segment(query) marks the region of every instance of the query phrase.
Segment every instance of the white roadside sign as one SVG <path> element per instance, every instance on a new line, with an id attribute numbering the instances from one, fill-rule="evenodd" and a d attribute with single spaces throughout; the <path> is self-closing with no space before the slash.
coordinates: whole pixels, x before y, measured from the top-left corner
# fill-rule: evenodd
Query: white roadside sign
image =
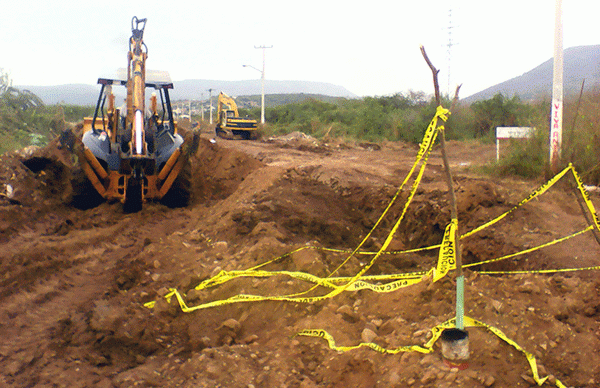
<path id="1" fill-rule="evenodd" d="M 523 138 L 530 138 L 533 134 L 535 128 L 531 127 L 496 127 L 496 151 L 497 161 L 499 160 L 500 144 L 500 139 Z"/>

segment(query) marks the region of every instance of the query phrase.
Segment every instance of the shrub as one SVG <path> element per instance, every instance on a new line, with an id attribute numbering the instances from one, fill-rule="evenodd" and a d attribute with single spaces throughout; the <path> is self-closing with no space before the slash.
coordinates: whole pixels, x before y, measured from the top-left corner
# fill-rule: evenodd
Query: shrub
<path id="1" fill-rule="evenodd" d="M 74 106 L 68 105 L 64 106 L 54 105 L 47 106 L 33 93 L 26 91 L 22 91 L 9 87 L 0 96 L 0 154 L 9 151 L 31 145 L 43 146 L 62 131 L 65 127 L 65 121 L 77 122 L 82 120 L 84 116 L 93 114 L 93 107 Z"/>

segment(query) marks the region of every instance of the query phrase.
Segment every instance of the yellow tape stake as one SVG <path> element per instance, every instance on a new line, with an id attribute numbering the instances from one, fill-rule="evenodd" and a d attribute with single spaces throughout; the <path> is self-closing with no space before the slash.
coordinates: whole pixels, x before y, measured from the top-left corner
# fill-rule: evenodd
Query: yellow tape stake
<path id="1" fill-rule="evenodd" d="M 320 329 L 309 329 L 303 330 L 296 334 L 298 336 L 316 337 L 325 339 L 328 343 L 329 348 L 333 350 L 345 352 L 363 347 L 367 347 L 380 353 L 389 354 L 396 354 L 402 352 L 417 352 L 425 354 L 432 352 L 435 343 L 441 335 L 444 329 L 455 328 L 456 318 L 453 318 L 436 326 L 431 329 L 432 335 L 431 339 L 422 346 L 418 345 L 404 346 L 388 349 L 374 343 L 362 343 L 352 346 L 337 346 L 334 339 L 327 331 Z M 535 356 L 525 350 L 514 341 L 506 336 L 504 332 L 497 328 L 464 315 L 464 325 L 467 327 L 483 327 L 525 355 L 535 381 L 540 387 L 550 376 L 540 377 Z M 560 388 L 567 388 L 563 383 L 556 379 L 555 385 Z"/>

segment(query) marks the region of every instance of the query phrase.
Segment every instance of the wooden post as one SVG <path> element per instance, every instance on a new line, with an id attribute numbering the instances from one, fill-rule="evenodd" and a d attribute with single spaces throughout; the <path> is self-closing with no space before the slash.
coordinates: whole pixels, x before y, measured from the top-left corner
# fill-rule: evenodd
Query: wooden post
<path id="1" fill-rule="evenodd" d="M 459 236 L 460 235 L 458 226 L 455 231 L 456 266 L 457 276 L 456 327 L 462 330 L 464 327 L 463 317 L 464 319 L 464 277 L 463 273 L 461 252 Z M 445 174 L 446 182 L 450 196 L 451 214 L 451 220 L 458 220 L 456 197 L 453 185 L 453 182 L 446 150 L 445 137 L 445 130 L 440 135 L 441 149 L 442 157 L 445 170 Z M 421 52 L 432 72 L 434 85 L 436 102 L 439 107 L 441 104 L 441 99 L 439 89 L 438 75 L 439 71 L 432 63 L 429 59 L 423 46 L 420 46 Z M 456 89 L 451 109 L 453 109 L 458 99 L 458 94 L 461 86 L 459 85 Z"/>

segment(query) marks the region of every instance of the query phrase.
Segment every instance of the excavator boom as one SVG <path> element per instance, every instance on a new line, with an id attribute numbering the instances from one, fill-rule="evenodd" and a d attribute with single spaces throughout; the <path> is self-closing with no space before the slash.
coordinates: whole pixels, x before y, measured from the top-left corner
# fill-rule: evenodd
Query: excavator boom
<path id="1" fill-rule="evenodd" d="M 253 139 L 257 137 L 257 121 L 248 117 L 240 117 L 237 105 L 234 99 L 223 92 L 220 92 L 218 99 L 218 109 L 217 113 L 218 117 L 218 122 L 215 129 L 217 136 L 224 138 L 229 138 L 240 137 L 243 139 Z"/>

